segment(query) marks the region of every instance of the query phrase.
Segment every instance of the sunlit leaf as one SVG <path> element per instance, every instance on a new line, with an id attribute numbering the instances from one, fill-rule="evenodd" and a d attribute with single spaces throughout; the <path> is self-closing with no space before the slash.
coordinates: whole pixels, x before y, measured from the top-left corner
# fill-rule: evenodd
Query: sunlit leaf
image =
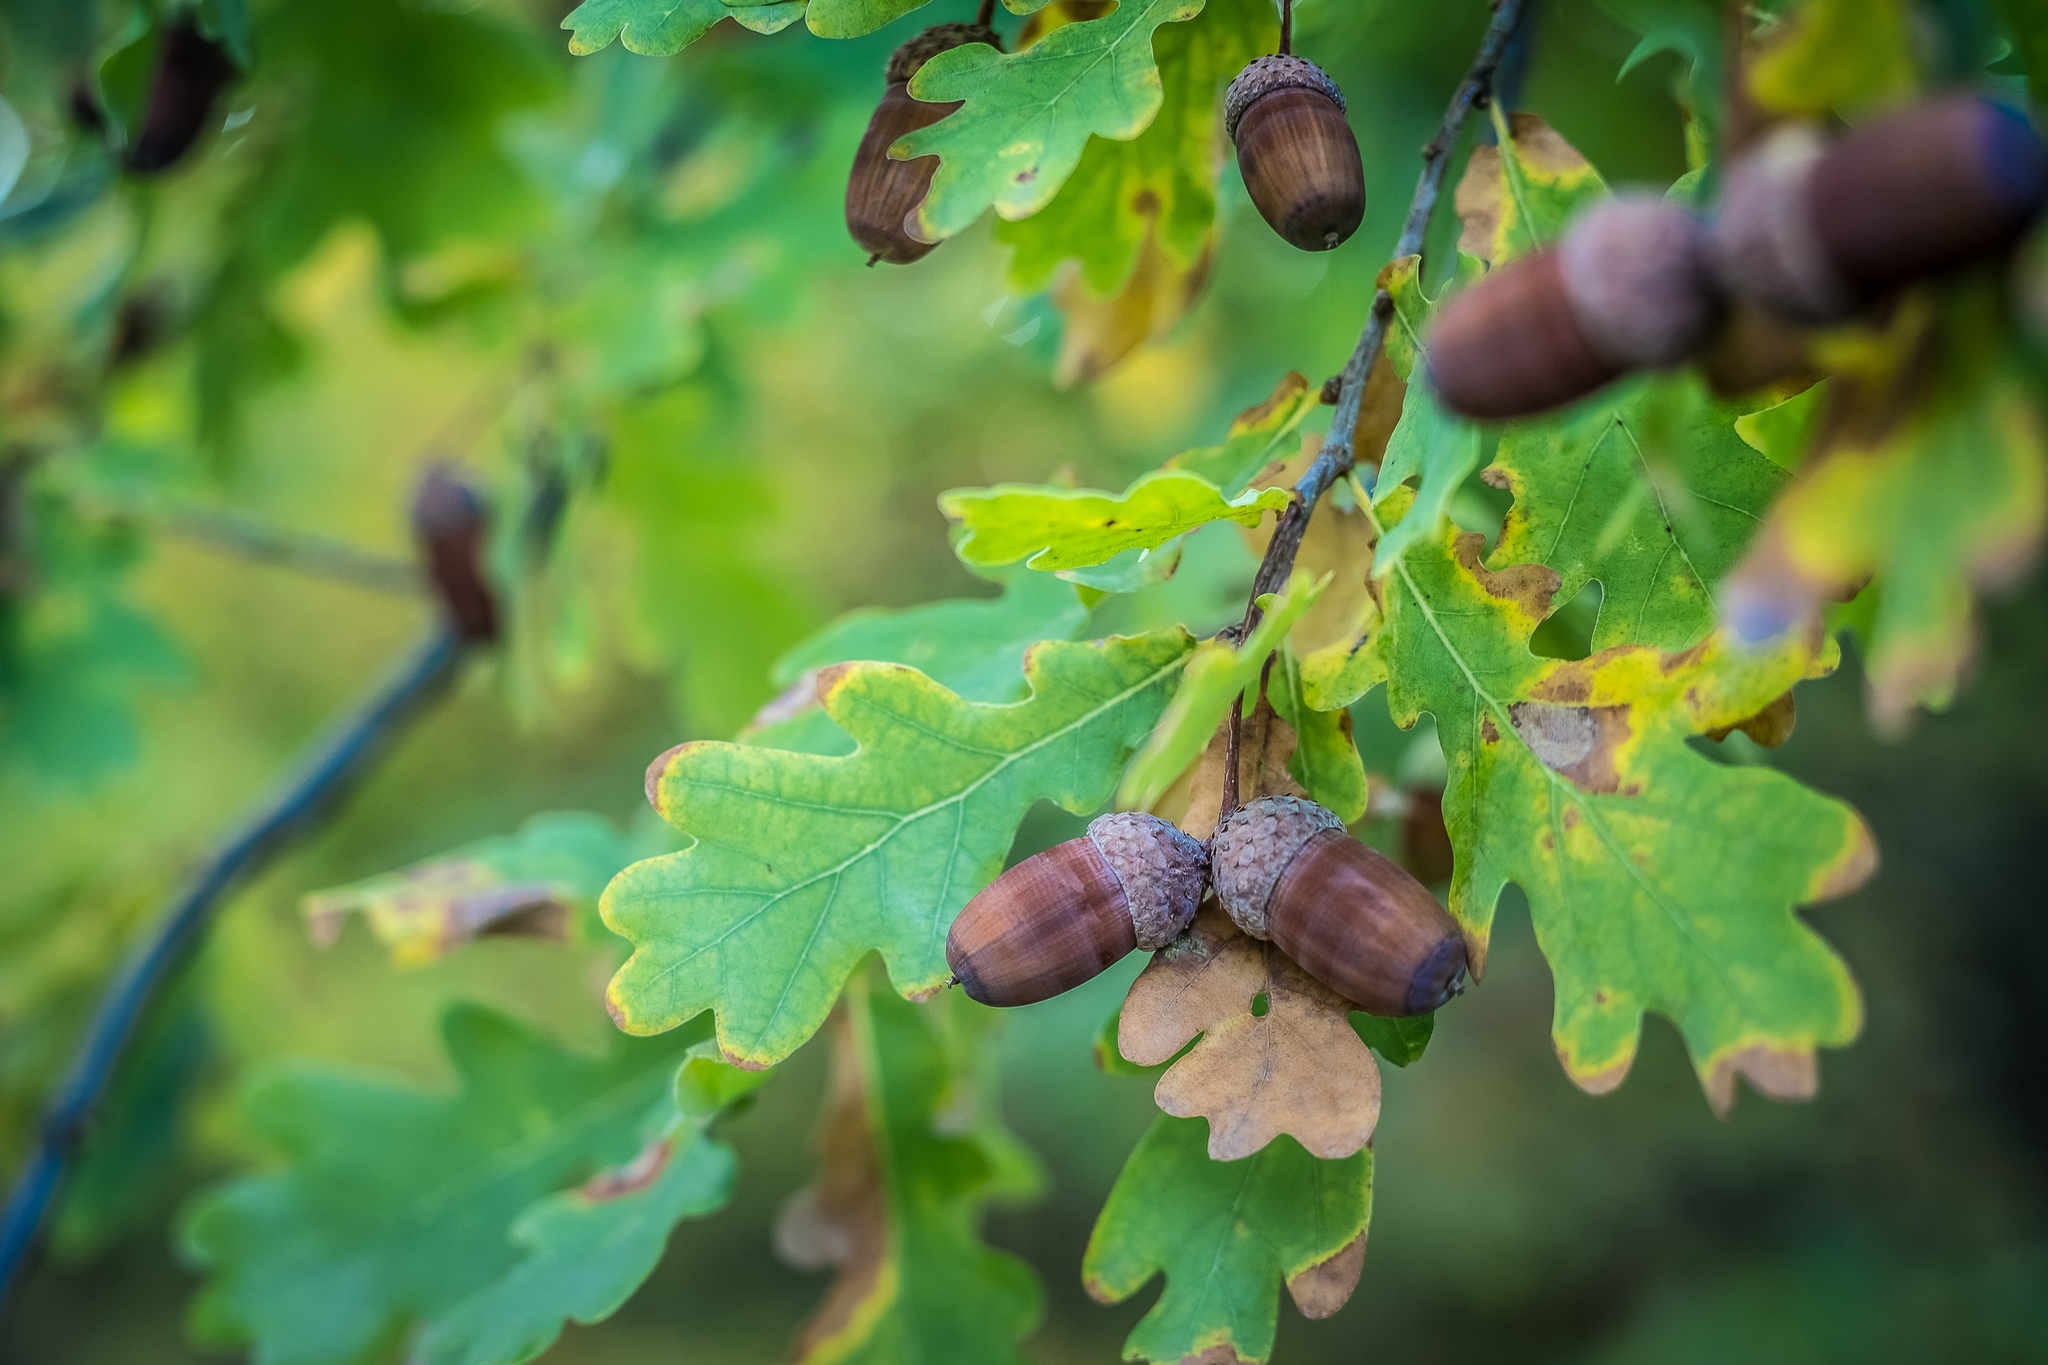
<path id="1" fill-rule="evenodd" d="M 1291 504 L 1291 493 L 1273 488 L 1226 498 L 1212 482 L 1195 474 L 1169 469 L 1145 474 L 1120 495 L 1039 485 L 1006 484 L 984 489 L 955 489 L 940 496 L 940 509 L 966 530 L 955 550 L 967 564 L 994 567 L 1024 561 L 1033 569 L 1052 571 L 1092 567 L 1130 550 L 1153 550 L 1210 522 L 1226 520 L 1248 525 Z"/>

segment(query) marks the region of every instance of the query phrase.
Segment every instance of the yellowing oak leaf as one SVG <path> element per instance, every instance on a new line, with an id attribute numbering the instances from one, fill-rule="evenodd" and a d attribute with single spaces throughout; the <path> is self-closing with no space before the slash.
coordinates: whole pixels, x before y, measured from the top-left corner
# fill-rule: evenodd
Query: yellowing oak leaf
<path id="1" fill-rule="evenodd" d="M 1723 1111 L 1732 1103 L 1738 1074 L 1778 1098 L 1810 1095 L 1816 1082 L 1815 1049 L 1847 1042 L 1859 1028 L 1860 1002 L 1844 965 L 1796 915 L 1796 907 L 1853 889 L 1875 865 L 1869 832 L 1851 809 L 1766 768 L 1719 765 L 1690 749 L 1687 739 L 1755 715 L 1830 659 L 1817 633 L 1751 650 L 1721 631 L 1683 654 L 1644 647 L 1613 648 L 1576 662 L 1541 658 L 1529 651 L 1529 636 L 1551 608 L 1557 573 L 1538 564 L 1493 571 L 1481 564 L 1479 536 L 1450 533 L 1416 544 L 1386 580 L 1385 619 L 1375 646 L 1389 671 L 1389 709 L 1404 727 L 1432 712 L 1450 772 L 1442 807 L 1457 856 L 1449 900 L 1481 969 L 1496 901 L 1509 880 L 1522 886 L 1556 985 L 1554 1041 L 1568 1075 L 1594 1093 L 1618 1086 L 1635 1056 L 1643 1013 L 1654 1009 L 1677 1024 L 1712 1104 Z M 1395 516 L 1406 508 L 1400 496 L 1384 505 Z"/>
<path id="2" fill-rule="evenodd" d="M 1034 569 L 1054 571 L 1094 567 L 1132 550 L 1154 550 L 1203 525 L 1224 520 L 1253 525 L 1267 512 L 1287 508 L 1293 497 L 1286 490 L 1272 489 L 1226 497 L 1209 479 L 1169 468 L 1139 477 L 1122 495 L 1037 485 L 1007 484 L 985 489 L 956 489 L 940 495 L 940 509 L 967 531 L 955 551 L 969 565 L 995 567 L 1025 560 Z"/>
<path id="3" fill-rule="evenodd" d="M 1211 900 L 1188 933 L 1155 956 L 1134 983 L 1123 1008 L 1118 1043 L 1124 1059 L 1142 1067 L 1166 1063 L 1198 1036 L 1200 1040 L 1159 1079 L 1154 1096 L 1163 1112 L 1178 1117 L 1205 1117 L 1209 1123 L 1208 1155 L 1215 1161 L 1233 1161 L 1256 1153 L 1284 1132 L 1312 1155 L 1326 1160 L 1350 1156 L 1367 1146 L 1380 1113 L 1381 1086 L 1377 1063 L 1348 1020 L 1352 1005 L 1312 978 L 1277 948 L 1244 935 Z"/>
<path id="4" fill-rule="evenodd" d="M 1104 376 L 1144 344 L 1167 335 L 1193 307 L 1205 289 L 1213 262 L 1213 241 L 1206 241 L 1191 261 L 1180 264 L 1159 248 L 1156 234 L 1148 230 L 1129 276 L 1116 292 L 1104 298 L 1093 293 L 1080 271 L 1065 274 L 1052 289 L 1053 302 L 1066 319 L 1054 368 L 1054 382 L 1062 388 L 1088 383 Z"/>
<path id="5" fill-rule="evenodd" d="M 764 1067 L 790 1054 L 821 1025 L 847 976 L 866 953 L 879 950 L 897 987 L 910 995 L 936 991 L 947 979 L 944 938 L 956 913 L 1000 870 L 1022 817 L 1041 798 L 1086 815 L 1108 798 L 1126 761 L 1163 711 L 1193 643 L 1176 629 L 1091 643 L 1043 642 L 1026 655 L 1027 699 L 1008 705 L 968 702 L 905 666 L 855 663 L 823 670 L 817 685 L 826 714 L 859 746 L 850 756 L 829 757 L 722 743 L 691 743 L 669 752 L 649 771 L 650 792 L 663 816 L 696 841 L 693 848 L 630 866 L 609 885 L 601 906 L 606 922 L 636 948 L 612 982 L 609 1002 L 622 1027 L 637 1033 L 665 1031 L 707 1007 L 716 1011 L 719 1046 L 735 1064 Z"/>

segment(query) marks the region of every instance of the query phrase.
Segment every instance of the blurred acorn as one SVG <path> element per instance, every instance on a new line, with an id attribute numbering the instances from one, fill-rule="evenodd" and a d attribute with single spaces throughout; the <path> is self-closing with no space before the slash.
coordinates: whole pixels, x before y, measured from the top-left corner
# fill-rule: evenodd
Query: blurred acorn
<path id="1" fill-rule="evenodd" d="M 1622 196 L 1602 202 L 1583 215 L 1557 244 L 1505 265 L 1447 301 L 1425 339 L 1428 374 L 1447 407 L 1471 419 L 1501 420 L 1535 414 L 1569 403 L 1634 370 L 1664 368 L 1681 363 L 1710 340 L 1722 311 L 1722 297 L 1706 264 L 1704 226 L 1685 208 L 1657 196 Z"/>
<path id="2" fill-rule="evenodd" d="M 185 157 L 198 138 L 217 122 L 218 100 L 238 70 L 224 45 L 202 34 L 189 14 L 176 21 L 164 34 L 141 126 L 125 160 L 129 170 L 139 174 L 158 174 L 171 168 Z"/>
<path id="3" fill-rule="evenodd" d="M 910 81 L 927 61 L 939 53 L 972 43 L 983 43 L 1001 50 L 1001 41 L 991 28 L 977 24 L 951 23 L 930 27 L 901 45 L 891 57 L 885 71 L 886 92 L 870 119 L 849 178 L 846 197 L 847 226 L 854 240 L 876 260 L 908 265 L 929 253 L 937 243 L 921 241 L 910 233 L 910 221 L 924 202 L 940 160 L 933 155 L 907 161 L 889 159 L 888 150 L 898 139 L 940 121 L 961 107 L 960 102 L 930 103 L 914 99 L 907 90 Z"/>
<path id="4" fill-rule="evenodd" d="M 1443 791 L 1439 786 L 1409 788 L 1405 793 L 1407 804 L 1401 818 L 1401 852 L 1404 865 L 1421 881 L 1429 885 L 1449 881 L 1454 871 L 1455 855 L 1442 810 Z"/>
<path id="5" fill-rule="evenodd" d="M 1191 924 L 1206 887 L 1209 855 L 1201 843 L 1166 821 L 1145 813 L 1119 813 L 1096 818 L 1083 836 L 1040 853 L 1011 868 L 972 899 L 951 926 L 946 957 L 955 977 L 972 999 L 994 1006 L 1018 1006 L 1048 999 L 1088 981 L 1135 949 L 1157 950 L 1172 942 Z"/>
<path id="6" fill-rule="evenodd" d="M 1362 162 L 1356 139 L 1345 117 L 1346 101 L 1337 84 L 1315 63 L 1290 55 L 1259 57 L 1242 70 L 1227 90 L 1225 104 L 1226 131 L 1237 148 L 1240 172 L 1252 200 L 1273 230 L 1293 245 L 1307 251 L 1332 250 L 1350 237 L 1362 221 L 1365 202 Z"/>
<path id="7" fill-rule="evenodd" d="M 416 488 L 412 506 L 413 529 L 445 616 L 463 641 L 475 644 L 496 639 L 499 627 L 495 598 L 486 578 L 483 560 L 489 517 L 482 497 L 449 466 L 437 465 L 429 469 Z"/>
<path id="8" fill-rule="evenodd" d="M 1914 278 L 1950 270 L 2012 246 L 2048 199 L 2048 148 L 2024 112 L 1966 93 L 1930 100 L 1867 124 L 1829 146 L 1814 128 L 1795 125 L 1782 129 L 1730 168 L 1708 248 L 1715 270 L 1728 290 L 1793 321 L 1814 324 L 1842 321 Z"/>
<path id="9" fill-rule="evenodd" d="M 1339 817 L 1314 802 L 1290 796 L 1265 796 L 1224 817 L 1211 842 L 1211 878 L 1224 909 L 1247 935 L 1275 943 L 1304 970 L 1369 1013 L 1393 1018 L 1426 1013 L 1442 1006 L 1461 991 L 1467 966 L 1465 943 L 1456 925 L 1415 876 L 1349 835 Z"/>

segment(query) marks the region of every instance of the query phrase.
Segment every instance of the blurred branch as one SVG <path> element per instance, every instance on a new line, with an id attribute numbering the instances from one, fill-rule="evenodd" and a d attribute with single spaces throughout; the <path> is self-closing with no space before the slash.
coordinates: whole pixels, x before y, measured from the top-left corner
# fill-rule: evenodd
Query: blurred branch
<path id="1" fill-rule="evenodd" d="M 1279 590 L 1289 578 L 1304 535 L 1320 497 L 1355 465 L 1354 441 L 1368 378 L 1380 357 L 1394 304 L 1385 288 L 1377 290 L 1361 337 L 1343 372 L 1335 415 L 1318 457 L 1295 486 L 1296 503 L 1283 512 L 1255 579 L 1238 638 L 1248 635 L 1260 616 L 1257 598 Z M 1437 132 L 1423 148 L 1423 167 L 1393 259 L 1420 255 L 1455 149 L 1469 115 L 1490 99 L 1494 78 L 1530 7 L 1528 0 L 1496 0 L 1494 13 L 1473 62 L 1451 102 Z"/>
<path id="2" fill-rule="evenodd" d="M 415 564 L 399 558 L 367 551 L 343 541 L 314 534 L 283 529 L 253 518 L 214 509 L 188 506 L 170 508 L 149 516 L 160 529 L 228 555 L 259 563 L 270 564 L 376 591 L 413 595 L 428 591 L 428 584 Z"/>
<path id="3" fill-rule="evenodd" d="M 434 470 L 420 484 L 412 514 L 428 570 L 414 581 L 432 581 L 440 598 L 441 620 L 394 674 L 314 747 L 293 776 L 211 855 L 118 973 L 96 1011 L 41 1124 L 36 1145 L 0 1213 L 0 1301 L 13 1286 L 38 1238 L 46 1214 L 152 1001 L 200 941 L 226 895 L 334 809 L 336 799 L 371 766 L 450 681 L 466 648 L 495 638 L 497 620 L 477 558 L 483 538 L 484 512 L 474 493 L 443 470 Z"/>

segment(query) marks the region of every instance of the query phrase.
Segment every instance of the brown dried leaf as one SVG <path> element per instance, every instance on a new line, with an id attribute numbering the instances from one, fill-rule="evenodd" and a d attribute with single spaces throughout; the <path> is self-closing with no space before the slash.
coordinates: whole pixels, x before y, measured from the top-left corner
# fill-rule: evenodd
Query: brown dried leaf
<path id="1" fill-rule="evenodd" d="M 1491 263 L 1497 257 L 1502 225 L 1509 218 L 1511 206 L 1505 197 L 1507 177 L 1503 174 L 1501 152 L 1497 144 L 1475 147 L 1453 198 L 1462 225 L 1458 250 Z M 1565 139 L 1535 114 L 1517 113 L 1510 116 L 1511 135 L 1517 153 L 1518 173 L 1533 179 L 1575 181 L 1592 176 L 1590 164 Z"/>
<path id="2" fill-rule="evenodd" d="M 1283 1132 L 1295 1138 L 1310 1154 L 1326 1160 L 1350 1156 L 1368 1144 L 1380 1113 L 1381 1086 L 1377 1063 L 1349 1023 L 1350 1004 L 1316 981 L 1275 947 L 1244 935 L 1211 900 L 1188 934 L 1158 954 L 1135 981 L 1123 1008 L 1118 1048 L 1127 1061 L 1144 1067 L 1165 1063 L 1199 1036 L 1201 1040 L 1156 1084 L 1155 1101 L 1168 1115 L 1209 1119 L 1208 1154 L 1216 1161 L 1234 1161 L 1259 1151 Z M 1259 998 L 1265 1001 L 1264 1014 L 1254 1013 Z"/>
<path id="3" fill-rule="evenodd" d="M 1367 1241 L 1367 1234 L 1362 1232 L 1332 1257 L 1305 1270 L 1286 1281 L 1288 1292 L 1301 1313 L 1312 1321 L 1332 1316 L 1343 1307 L 1355 1290 L 1361 1276 Z"/>
<path id="4" fill-rule="evenodd" d="M 377 939 L 388 947 L 397 966 L 417 966 L 436 961 L 460 945 L 484 936 L 518 936 L 565 940 L 568 935 L 572 910 L 557 886 L 546 883 L 505 883 L 499 870 L 479 861 L 452 860 L 426 865 L 355 887 L 310 895 L 303 902 L 309 935 L 318 946 L 328 947 L 338 938 L 343 922 L 352 911 L 361 913 Z"/>
<path id="5" fill-rule="evenodd" d="M 1263 795 L 1307 796 L 1287 769 L 1298 745 L 1295 731 L 1277 716 L 1268 700 L 1262 697 L 1258 706 L 1241 722 L 1239 754 L 1240 801 Z M 1191 772 L 1186 811 L 1179 821 L 1182 829 L 1197 839 L 1207 840 L 1213 834 L 1220 817 L 1226 763 L 1227 721 L 1219 728 Z"/>

